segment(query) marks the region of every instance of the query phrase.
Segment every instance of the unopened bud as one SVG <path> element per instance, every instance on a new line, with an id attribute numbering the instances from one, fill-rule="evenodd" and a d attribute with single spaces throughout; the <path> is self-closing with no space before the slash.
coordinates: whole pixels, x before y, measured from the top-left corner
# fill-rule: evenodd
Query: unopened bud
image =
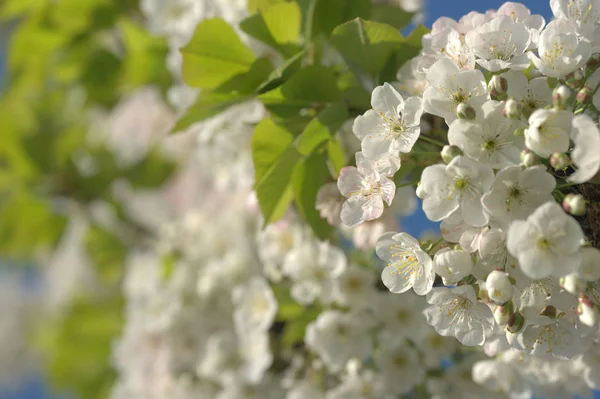
<path id="1" fill-rule="evenodd" d="M 576 71 L 569 73 L 566 77 L 566 82 L 567 86 L 574 90 L 578 89 L 583 85 L 585 78 L 585 77 L 581 70 L 576 70 Z"/>
<path id="2" fill-rule="evenodd" d="M 581 295 L 578 300 L 577 313 L 579 316 L 579 320 L 584 324 L 590 327 L 594 327 L 597 323 L 598 319 L 598 308 L 589 298 L 584 295 Z"/>
<path id="3" fill-rule="evenodd" d="M 561 288 L 573 295 L 577 296 L 582 292 L 584 292 L 587 287 L 587 282 L 580 277 L 575 273 L 574 273 L 561 277 L 559 280 Z"/>
<path id="4" fill-rule="evenodd" d="M 449 164 L 455 157 L 463 155 L 463 152 L 458 146 L 454 145 L 445 145 L 442 149 L 440 154 L 442 159 L 445 164 Z"/>
<path id="5" fill-rule="evenodd" d="M 506 101 L 502 110 L 502 115 L 509 119 L 517 120 L 521 118 L 522 112 L 522 108 L 523 110 L 522 104 L 514 99 L 511 98 Z"/>
<path id="6" fill-rule="evenodd" d="M 495 320 L 498 325 L 503 326 L 507 324 L 509 320 L 511 315 L 514 311 L 514 305 L 512 301 L 510 301 L 503 305 L 499 305 L 495 307 L 493 312 L 493 316 Z"/>
<path id="7" fill-rule="evenodd" d="M 486 280 L 486 289 L 488 293 L 488 297 L 497 304 L 501 305 L 507 302 L 511 299 L 514 292 L 514 288 L 510 280 L 508 273 L 501 271 L 496 270 L 491 272 L 488 276 Z"/>
<path id="8" fill-rule="evenodd" d="M 563 170 L 567 168 L 571 163 L 571 160 L 567 153 L 558 153 L 558 152 L 552 154 L 549 160 L 549 162 L 553 169 L 557 170 Z"/>
<path id="9" fill-rule="evenodd" d="M 540 315 L 548 317 L 552 319 L 554 319 L 557 317 L 558 311 L 555 306 L 549 305 L 548 305 L 541 311 Z"/>
<path id="10" fill-rule="evenodd" d="M 581 105 L 588 104 L 592 101 L 592 90 L 586 86 L 585 86 L 579 90 L 576 96 L 576 99 L 577 103 Z"/>
<path id="11" fill-rule="evenodd" d="M 519 332 L 523 327 L 525 321 L 523 317 L 519 312 L 514 312 L 509 318 L 506 329 L 511 333 L 515 334 Z"/>
<path id="12" fill-rule="evenodd" d="M 571 90 L 567 86 L 563 85 L 558 85 L 554 90 L 552 95 L 552 99 L 554 107 L 558 109 L 564 109 L 571 103 L 573 95 Z"/>
<path id="13" fill-rule="evenodd" d="M 541 158 L 535 154 L 535 153 L 528 149 L 521 150 L 520 157 L 522 165 L 526 167 L 526 168 L 535 166 L 541 164 Z"/>
<path id="14" fill-rule="evenodd" d="M 576 216 L 580 216 L 585 215 L 587 211 L 586 200 L 582 195 L 578 194 L 568 193 L 565 197 L 562 203 L 563 209 L 570 214 Z"/>
<path id="15" fill-rule="evenodd" d="M 471 105 L 465 103 L 461 103 L 459 104 L 458 104 L 456 112 L 457 112 L 457 117 L 461 119 L 471 120 L 475 119 L 476 115 L 476 111 L 475 110 Z"/>
<path id="16" fill-rule="evenodd" d="M 488 87 L 490 95 L 493 100 L 502 100 L 506 99 L 506 94 L 508 86 L 507 79 L 498 75 L 494 75 L 490 80 Z"/>
<path id="17" fill-rule="evenodd" d="M 586 63 L 585 70 L 586 75 L 588 76 L 595 72 L 600 66 L 600 53 L 594 53 L 589 59 Z"/>

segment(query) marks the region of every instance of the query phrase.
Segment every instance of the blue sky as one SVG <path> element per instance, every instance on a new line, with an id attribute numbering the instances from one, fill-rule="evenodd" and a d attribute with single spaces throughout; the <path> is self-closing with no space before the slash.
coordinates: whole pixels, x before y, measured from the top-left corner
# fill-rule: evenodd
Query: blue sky
<path id="1" fill-rule="evenodd" d="M 505 1 L 495 0 L 425 0 L 426 18 L 425 23 L 428 27 L 436 19 L 441 16 L 446 16 L 457 19 L 471 11 L 476 11 L 483 12 L 489 9 L 496 9 L 502 5 Z M 548 22 L 552 15 L 549 4 L 549 0 L 528 0 L 523 2 L 533 13 L 543 15 Z"/>

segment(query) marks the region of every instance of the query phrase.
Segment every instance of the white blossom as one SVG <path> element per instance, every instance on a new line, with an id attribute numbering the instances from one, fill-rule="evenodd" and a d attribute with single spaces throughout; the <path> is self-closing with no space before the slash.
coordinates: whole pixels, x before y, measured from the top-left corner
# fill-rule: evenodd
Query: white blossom
<path id="1" fill-rule="evenodd" d="M 596 123 L 588 115 L 577 115 L 572 120 L 572 125 L 571 138 L 575 144 L 575 146 L 571 153 L 571 158 L 577 169 L 573 174 L 568 177 L 568 180 L 575 183 L 583 183 L 594 177 L 600 169 L 600 131 Z"/>
<path id="2" fill-rule="evenodd" d="M 426 195 L 423 201 L 423 209 L 428 218 L 433 221 L 443 220 L 459 209 L 464 221 L 474 226 L 482 226 L 488 223 L 488 218 L 481 204 L 481 197 L 490 187 L 494 178 L 492 169 L 488 166 L 484 165 L 462 156 L 457 156 L 447 165 L 437 165 L 429 166 L 422 172 L 421 185 Z"/>
<path id="3" fill-rule="evenodd" d="M 565 213 L 559 205 L 554 202 L 548 202 L 538 207 L 526 220 L 519 220 L 513 221 L 509 228 L 507 236 L 507 247 L 511 254 L 516 257 L 523 272 L 530 278 L 539 279 L 550 276 L 562 276 L 577 270 L 581 261 L 581 256 L 578 251 L 583 240 L 584 236 L 580 226 L 573 218 Z"/>
<path id="4" fill-rule="evenodd" d="M 419 295 L 426 295 L 432 288 L 435 276 L 433 268 L 433 263 L 429 255 L 421 249 L 418 241 L 407 233 L 397 233 L 389 232 L 382 235 L 379 239 L 376 246 L 376 253 L 384 261 L 389 262 L 382 272 L 382 280 L 385 286 L 393 293 L 402 293 L 412 288 Z"/>
<path id="5" fill-rule="evenodd" d="M 528 29 L 521 23 L 513 21 L 509 16 L 498 16 L 466 34 L 465 41 L 478 58 L 477 63 L 487 70 L 494 72 L 507 68 L 518 69 L 525 69 L 529 64 L 529 60 L 525 51 L 530 47 L 531 35 Z"/>
<path id="6" fill-rule="evenodd" d="M 549 77 L 560 78 L 572 72 L 586 62 L 590 55 L 591 51 L 589 42 L 583 40 L 578 37 L 574 27 L 570 22 L 562 19 L 556 19 L 548 24 L 540 34 L 538 49 L 538 56 L 530 52 L 529 55 L 536 68 Z"/>
<path id="7" fill-rule="evenodd" d="M 362 142 L 362 152 L 366 158 L 374 160 L 390 152 L 395 153 L 401 152 L 405 153 L 410 152 L 420 133 L 420 119 L 423 111 L 420 97 L 410 97 L 405 100 L 390 84 L 386 83 L 382 86 L 377 87 L 372 91 L 371 104 L 373 108 L 355 119 L 353 130 L 355 134 Z"/>
<path id="8" fill-rule="evenodd" d="M 470 346 L 481 346 L 485 342 L 486 334 L 491 331 L 493 324 L 491 311 L 487 306 L 477 300 L 475 293 L 472 287 L 467 285 L 454 288 L 436 288 L 429 294 L 427 299 L 430 307 L 424 310 L 424 314 L 429 324 L 433 326 L 440 335 L 447 336 L 453 336 L 459 340 L 463 345 Z"/>
<path id="9" fill-rule="evenodd" d="M 423 94 L 423 105 L 426 112 L 443 117 L 448 124 L 456 119 L 456 109 L 459 104 L 466 104 L 471 106 L 477 111 L 489 97 L 486 84 L 485 79 L 481 71 L 475 70 L 461 71 L 450 59 L 441 59 L 434 64 L 429 70 L 427 74 L 427 86 Z"/>
<path id="10" fill-rule="evenodd" d="M 356 161 L 357 167 L 353 167 L 349 166 L 342 168 L 337 184 L 342 195 L 349 199 L 342 205 L 341 218 L 343 223 L 348 226 L 353 226 L 365 221 L 377 219 L 383 213 L 384 205 L 384 201 L 389 205 L 391 205 L 396 189 L 394 182 L 388 178 L 386 176 L 394 173 L 399 167 L 399 161 L 395 168 L 392 162 L 385 162 L 386 160 L 375 162 L 369 160 L 360 152 L 356 154 Z"/>
<path id="11" fill-rule="evenodd" d="M 511 165 L 519 164 L 519 154 L 523 146 L 522 140 L 514 136 L 514 131 L 518 128 L 524 126 L 521 122 L 508 119 L 502 116 L 503 103 L 488 100 L 482 107 L 482 113 L 478 114 L 479 118 L 473 121 L 457 119 L 449 126 L 448 137 L 449 143 L 457 146 L 470 158 L 493 168 L 500 168 Z"/>

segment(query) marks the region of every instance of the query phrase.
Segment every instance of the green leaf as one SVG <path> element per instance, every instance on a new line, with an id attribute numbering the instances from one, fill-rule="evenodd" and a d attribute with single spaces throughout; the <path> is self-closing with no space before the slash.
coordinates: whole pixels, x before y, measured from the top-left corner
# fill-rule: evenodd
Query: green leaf
<path id="1" fill-rule="evenodd" d="M 315 153 L 300 162 L 296 167 L 293 174 L 293 187 L 295 200 L 297 208 L 311 227 L 316 236 L 322 240 L 327 238 L 331 233 L 332 228 L 325 220 L 321 218 L 319 213 L 315 207 L 317 195 L 320 187 L 328 181 L 331 177 L 327 166 L 327 157 L 323 154 Z"/>
<path id="2" fill-rule="evenodd" d="M 347 156 L 345 151 L 339 139 L 334 138 L 328 142 L 327 147 L 327 152 L 330 160 L 337 174 L 339 174 L 340 170 L 347 165 Z"/>
<path id="3" fill-rule="evenodd" d="M 290 146 L 294 140 L 294 134 L 282 125 L 278 125 L 271 118 L 265 118 L 255 128 L 252 138 L 252 155 L 255 171 L 255 181 L 259 182 L 262 178 L 272 166 Z"/>
<path id="4" fill-rule="evenodd" d="M 332 138 L 343 124 L 349 117 L 347 106 L 341 103 L 336 103 L 323 110 L 317 117 L 310 122 L 303 132 L 299 139 L 297 146 L 298 151 L 303 155 L 309 155 L 321 144 Z"/>
<path id="5" fill-rule="evenodd" d="M 215 91 L 219 93 L 248 94 L 254 93 L 271 75 L 274 71 L 273 67 L 268 58 L 260 58 L 255 61 L 247 72 L 235 76 L 218 87 Z"/>
<path id="6" fill-rule="evenodd" d="M 230 94 L 217 93 L 209 91 L 202 91 L 198 96 L 195 103 L 187 109 L 185 113 L 179 119 L 172 130 L 172 132 L 180 132 L 192 125 L 214 116 L 222 112 L 228 108 L 246 99 L 246 96 L 242 96 Z"/>
<path id="7" fill-rule="evenodd" d="M 295 148 L 289 146 L 269 169 L 255 186 L 258 200 L 262 213 L 265 219 L 265 225 L 273 222 L 283 217 L 288 208 L 293 196 L 292 185 L 291 183 L 293 170 L 301 157 Z"/>
<path id="8" fill-rule="evenodd" d="M 403 37 L 394 27 L 389 25 L 370 21 L 366 21 L 358 18 L 335 28 L 331 39 L 333 44 L 341 54 L 349 65 L 358 67 L 372 77 L 377 77 L 384 67 L 390 56 L 399 49 L 403 42 Z"/>
<path id="9" fill-rule="evenodd" d="M 243 44 L 232 27 L 221 19 L 208 19 L 198 25 L 189 43 L 181 50 L 183 57 L 182 75 L 185 82 L 190 86 L 202 88 L 214 88 L 235 76 L 249 71 L 256 58 L 252 51 Z"/>
<path id="10" fill-rule="evenodd" d="M 301 29 L 301 19 L 302 17 L 299 5 L 294 2 L 279 2 L 264 10 L 247 18 L 240 23 L 240 28 L 245 32 L 275 49 L 286 55 L 294 54 L 297 50 L 297 46 L 293 45 L 297 43 Z"/>
<path id="11" fill-rule="evenodd" d="M 184 130 L 194 124 L 214 116 L 224 111 L 228 108 L 236 104 L 251 98 L 253 93 L 258 91 L 265 81 L 275 72 L 269 60 L 265 58 L 260 58 L 253 63 L 248 72 L 237 75 L 229 80 L 213 91 L 203 90 L 198 96 L 195 103 L 187 109 L 185 113 L 181 116 L 172 130 L 172 132 L 179 132 Z"/>
<path id="12" fill-rule="evenodd" d="M 278 87 L 290 78 L 300 68 L 305 51 L 300 51 L 275 69 L 263 83 L 257 89 L 258 93 L 265 93 Z"/>
<path id="13" fill-rule="evenodd" d="M 265 10 L 271 6 L 278 3 L 283 2 L 288 0 L 248 0 L 248 9 L 251 14 L 260 10 Z"/>
<path id="14" fill-rule="evenodd" d="M 316 104 L 320 104 L 337 102 L 341 100 L 341 93 L 336 84 L 335 76 L 331 69 L 317 65 L 311 65 L 301 69 L 280 87 L 259 96 L 259 98 L 272 113 L 285 118 L 297 115 L 303 108 L 311 108 Z"/>
<path id="15" fill-rule="evenodd" d="M 396 6 L 384 4 L 377 4 L 379 5 L 374 5 L 371 17 L 373 21 L 384 23 L 395 27 L 400 30 L 410 24 L 415 14 L 404 10 Z"/>
<path id="16" fill-rule="evenodd" d="M 315 35 L 321 33 L 326 36 L 330 36 L 335 27 L 353 19 L 358 18 L 369 19 L 371 15 L 371 11 L 372 5 L 371 0 L 319 0 L 317 4 L 314 16 L 314 23 L 313 32 Z"/>

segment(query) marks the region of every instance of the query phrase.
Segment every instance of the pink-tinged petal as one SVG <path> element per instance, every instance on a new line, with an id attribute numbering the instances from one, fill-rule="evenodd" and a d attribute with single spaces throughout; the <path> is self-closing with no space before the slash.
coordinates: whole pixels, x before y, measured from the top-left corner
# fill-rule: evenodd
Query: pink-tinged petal
<path id="1" fill-rule="evenodd" d="M 385 176 L 391 176 L 395 174 L 399 169 L 401 165 L 401 162 L 399 154 L 389 152 L 371 161 L 374 168 L 380 175 Z"/>
<path id="2" fill-rule="evenodd" d="M 354 122 L 353 127 L 353 133 L 362 141 L 367 135 L 375 136 L 385 134 L 385 126 L 381 117 L 378 113 L 373 110 L 369 110 L 364 114 L 357 117 Z"/>
<path id="3" fill-rule="evenodd" d="M 381 196 L 377 195 L 371 195 L 362 207 L 365 221 L 374 220 L 378 218 L 382 215 L 384 209 L 384 205 Z"/>
<path id="4" fill-rule="evenodd" d="M 384 206 L 381 197 L 377 195 L 367 196 L 358 195 L 350 198 L 342 205 L 341 218 L 344 224 L 348 226 L 354 226 L 365 221 L 377 219 L 383 212 Z"/>
<path id="5" fill-rule="evenodd" d="M 363 186 L 363 178 L 358 172 L 357 168 L 350 166 L 348 166 L 341 169 L 339 177 L 337 183 L 338 188 L 341 194 L 346 197 L 350 197 L 353 193 L 360 192 Z"/>
<path id="6" fill-rule="evenodd" d="M 358 152 L 355 154 L 356 166 L 360 174 L 365 177 L 368 176 L 370 177 L 379 175 L 371 159 L 367 158 L 363 152 Z"/>
<path id="7" fill-rule="evenodd" d="M 373 136 L 369 135 L 362 140 L 361 146 L 363 154 L 369 159 L 373 160 L 383 156 L 390 151 L 391 141 L 386 139 L 384 135 L 377 135 Z"/>
<path id="8" fill-rule="evenodd" d="M 380 112 L 390 115 L 395 115 L 396 111 L 399 106 L 403 108 L 404 106 L 404 101 L 401 95 L 388 83 L 384 83 L 384 85 L 376 87 L 373 91 L 371 99 L 371 104 L 375 112 L 379 113 Z"/>
<path id="9" fill-rule="evenodd" d="M 396 187 L 393 181 L 387 178 L 382 178 L 380 182 L 380 190 L 382 199 L 389 205 L 387 206 L 391 205 L 392 202 L 395 196 L 396 191 Z"/>

